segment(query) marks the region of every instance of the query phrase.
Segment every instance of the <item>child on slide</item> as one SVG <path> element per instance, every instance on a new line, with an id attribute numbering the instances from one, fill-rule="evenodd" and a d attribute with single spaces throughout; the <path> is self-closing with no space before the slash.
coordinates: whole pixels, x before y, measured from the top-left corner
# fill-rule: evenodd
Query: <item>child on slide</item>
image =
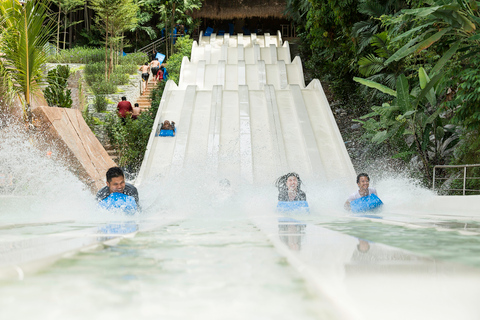
<path id="1" fill-rule="evenodd" d="M 298 174 L 294 172 L 285 174 L 277 179 L 275 184 L 279 191 L 278 200 L 281 201 L 306 201 L 306 195 L 301 189 L 301 184 L 302 182 Z"/>

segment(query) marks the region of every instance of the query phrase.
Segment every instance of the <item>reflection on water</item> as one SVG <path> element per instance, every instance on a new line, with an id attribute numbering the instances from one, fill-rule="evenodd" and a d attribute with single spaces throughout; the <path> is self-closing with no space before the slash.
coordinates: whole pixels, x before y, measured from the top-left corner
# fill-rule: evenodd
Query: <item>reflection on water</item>
<path id="1" fill-rule="evenodd" d="M 292 218 L 287 218 L 283 217 L 278 219 L 279 239 L 284 243 L 292 250 L 299 251 L 301 250 L 301 246 L 302 240 L 305 234 L 305 230 L 306 224 L 302 222 Z"/>
<path id="2" fill-rule="evenodd" d="M 122 240 L 117 246 L 79 254 L 61 260 L 40 274 L 28 277 L 22 282 L 3 282 L 0 288 L 0 308 L 5 319 L 67 319 L 71 320 L 98 319 L 206 319 L 210 320 L 239 319 L 306 319 L 332 319 L 319 307 L 322 303 L 317 296 L 311 294 L 301 278 L 272 247 L 264 235 L 242 216 L 225 212 L 216 214 L 196 215 L 187 220 L 152 231 L 139 233 L 135 238 Z M 26 302 L 30 308 L 21 308 Z"/>
<path id="3" fill-rule="evenodd" d="M 378 222 L 364 220 L 336 219 L 335 221 L 325 222 L 317 224 L 333 230 L 371 241 L 380 242 L 395 247 L 430 256 L 434 258 L 458 262 L 477 267 L 480 267 L 480 238 L 475 234 L 462 234 L 458 232 L 465 230 L 477 232 L 478 222 L 470 221 L 461 222 L 457 221 L 447 221 L 417 222 L 413 225 L 401 226 Z"/>

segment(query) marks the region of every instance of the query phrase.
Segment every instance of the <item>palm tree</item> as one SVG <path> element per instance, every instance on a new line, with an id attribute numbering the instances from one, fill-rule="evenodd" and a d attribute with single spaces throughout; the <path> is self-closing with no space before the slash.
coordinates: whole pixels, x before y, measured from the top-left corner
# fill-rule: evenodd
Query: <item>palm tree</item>
<path id="1" fill-rule="evenodd" d="M 52 26 L 51 22 L 46 21 L 47 8 L 41 0 L 31 0 L 22 4 L 17 0 L 0 0 L 0 12 L 2 18 L 0 22 L 0 50 L 3 54 L 0 64 L 0 69 L 4 69 L 7 77 L 13 84 L 14 91 L 23 103 L 23 114 L 25 119 L 31 122 L 32 118 L 31 113 L 31 98 L 34 93 L 39 92 L 44 77 L 42 68 L 46 61 L 46 54 L 43 48 L 48 41 L 51 35 Z"/>

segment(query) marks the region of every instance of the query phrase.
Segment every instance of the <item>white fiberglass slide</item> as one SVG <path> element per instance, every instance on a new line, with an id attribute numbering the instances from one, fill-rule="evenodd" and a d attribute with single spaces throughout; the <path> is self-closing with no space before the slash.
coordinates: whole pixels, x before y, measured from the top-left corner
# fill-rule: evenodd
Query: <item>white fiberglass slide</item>
<path id="1" fill-rule="evenodd" d="M 135 184 L 140 185 L 143 181 L 174 176 L 183 173 L 195 171 L 207 172 L 220 179 L 226 179 L 258 184 L 269 183 L 282 174 L 293 171 L 299 173 L 302 178 L 314 178 L 341 183 L 350 188 L 355 178 L 355 172 L 320 82 L 315 80 L 305 87 L 301 61 L 297 56 L 292 62 L 288 42 L 282 42 L 280 33 L 273 35 L 201 36 L 198 44 L 193 42 L 191 59 L 184 57 L 178 86 L 171 80 L 166 85 L 148 144 L 144 161 Z M 159 137 L 161 123 L 166 120 L 175 121 L 177 131 L 175 137 Z"/>

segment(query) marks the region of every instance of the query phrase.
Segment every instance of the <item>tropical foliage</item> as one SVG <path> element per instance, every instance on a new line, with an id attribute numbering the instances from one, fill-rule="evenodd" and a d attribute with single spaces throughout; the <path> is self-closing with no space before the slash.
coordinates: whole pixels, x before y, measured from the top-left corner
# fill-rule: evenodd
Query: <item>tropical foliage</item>
<path id="1" fill-rule="evenodd" d="M 44 92 L 44 96 L 49 106 L 54 107 L 58 107 L 71 108 L 72 104 L 71 94 L 71 90 L 67 88 L 67 82 L 70 75 L 70 70 L 69 66 L 60 65 L 53 69 L 48 72 L 47 81 L 49 85 L 45 88 Z"/>
<path id="2" fill-rule="evenodd" d="M 123 39 L 123 32 L 134 28 L 137 24 L 137 19 L 138 5 L 131 0 L 91 0 L 92 6 L 96 13 L 95 20 L 96 24 L 104 30 L 105 38 L 105 80 L 108 81 L 113 71 L 114 57 L 114 52 L 123 52 L 123 48 L 116 50 Z M 108 48 L 110 48 L 110 55 L 108 49 Z"/>
<path id="3" fill-rule="evenodd" d="M 2 0 L 0 3 L 0 52 L 4 53 L 0 61 L 0 70 L 3 81 L 23 102 L 23 112 L 25 119 L 31 121 L 31 98 L 36 92 L 40 91 L 41 86 L 44 82 L 43 70 L 42 68 L 46 60 L 46 54 L 43 48 L 51 37 L 52 25 L 51 20 L 46 20 L 47 14 L 47 9 L 43 2 L 39 0 L 33 0 L 21 3 L 17 0 L 10 1 Z"/>
<path id="4" fill-rule="evenodd" d="M 363 124 L 365 135 L 374 145 L 388 143 L 393 157 L 402 159 L 408 163 L 417 162 L 428 182 L 433 165 L 453 163 L 479 163 L 480 129 L 480 112 L 478 106 L 480 99 L 480 35 L 478 31 L 480 24 L 478 2 L 467 0 L 446 1 L 442 0 L 413 1 L 389 0 L 385 1 L 361 0 L 289 0 L 288 4 L 291 12 L 296 8 L 308 8 L 307 19 L 302 20 L 293 14 L 301 28 L 307 30 L 301 35 L 308 45 L 306 52 L 306 66 L 310 68 L 312 75 L 329 84 L 337 100 L 357 114 L 364 112 L 358 121 Z M 374 105 L 370 113 L 363 108 L 358 109 L 356 105 Z"/>

